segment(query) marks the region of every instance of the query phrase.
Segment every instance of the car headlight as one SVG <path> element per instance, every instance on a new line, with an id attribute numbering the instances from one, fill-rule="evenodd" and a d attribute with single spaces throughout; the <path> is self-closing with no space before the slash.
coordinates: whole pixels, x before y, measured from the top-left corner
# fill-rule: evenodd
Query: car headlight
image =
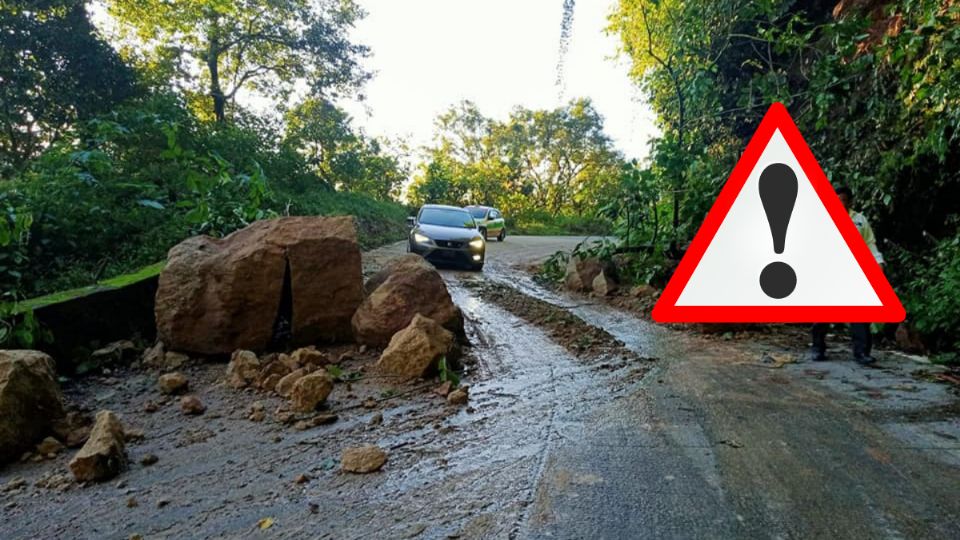
<path id="1" fill-rule="evenodd" d="M 477 238 L 469 242 L 470 247 L 477 249 L 479 249 L 483 248 L 484 244 L 484 240 L 481 238 Z"/>
<path id="2" fill-rule="evenodd" d="M 430 242 L 430 238 L 422 234 L 418 233 L 414 233 L 414 238 L 415 242 L 420 243 L 428 243 Z"/>

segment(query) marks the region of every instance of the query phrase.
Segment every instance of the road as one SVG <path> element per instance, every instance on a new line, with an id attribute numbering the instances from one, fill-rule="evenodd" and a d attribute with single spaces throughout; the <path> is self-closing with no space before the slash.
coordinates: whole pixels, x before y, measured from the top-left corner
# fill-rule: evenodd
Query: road
<path id="1" fill-rule="evenodd" d="M 471 342 L 464 382 L 470 384 L 470 407 L 450 408 L 428 390 L 385 388 L 364 380 L 333 393 L 330 406 L 341 418 L 334 424 L 304 431 L 246 421 L 248 403 L 261 398 L 271 411 L 278 403 L 260 395 L 234 392 L 222 384 L 223 365 L 195 364 L 185 371 L 211 412 L 185 421 L 172 403 L 149 415 L 142 411 L 156 375 L 134 370 L 68 384 L 67 395 L 91 409 L 109 407 L 146 433 L 144 440 L 130 445 L 131 468 L 116 482 L 54 492 L 31 486 L 66 465 L 67 455 L 51 462 L 14 464 L 0 471 L 0 485 L 22 476 L 31 487 L 1 495 L 0 537 L 143 538 L 222 537 L 294 538 L 960 538 L 960 406 L 948 387 L 917 377 L 926 366 L 880 351 L 880 369 L 866 369 L 847 361 L 773 364 L 762 359 L 800 353 L 795 342 L 764 334 L 728 340 L 660 326 L 594 299 L 549 291 L 520 270 L 560 249 L 571 249 L 582 238 L 510 237 L 504 243 L 489 243 L 487 267 L 483 273 L 441 270 L 455 300 L 464 311 Z M 518 314 L 539 300 L 616 336 L 631 353 L 589 357 Z M 385 470 L 365 477 L 339 473 L 335 465 L 342 447 L 373 442 L 389 451 Z M 483 296 L 484 287 L 493 285 L 522 293 L 527 300 L 508 307 Z M 404 250 L 401 243 L 366 254 L 369 269 Z M 147 451 L 161 457 L 151 468 L 135 464 Z M 380 396 L 376 410 L 359 405 L 368 396 Z M 274 526 L 261 530 L 256 523 L 268 516 Z M 308 474 L 310 482 L 293 484 L 298 474 Z M 833 357 L 842 358 L 842 344 L 834 343 Z"/>

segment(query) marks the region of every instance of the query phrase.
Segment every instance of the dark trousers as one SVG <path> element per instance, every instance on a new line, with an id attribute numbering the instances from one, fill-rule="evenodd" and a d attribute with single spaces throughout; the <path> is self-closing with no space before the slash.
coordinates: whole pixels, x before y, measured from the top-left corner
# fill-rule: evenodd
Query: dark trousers
<path id="1" fill-rule="evenodd" d="M 852 339 L 852 344 L 854 355 L 858 357 L 863 356 L 869 356 L 872 348 L 872 339 L 869 323 L 850 323 L 850 328 Z M 820 354 L 825 354 L 826 350 L 826 335 L 830 325 L 826 323 L 817 323 L 812 325 L 812 338 L 814 351 Z"/>

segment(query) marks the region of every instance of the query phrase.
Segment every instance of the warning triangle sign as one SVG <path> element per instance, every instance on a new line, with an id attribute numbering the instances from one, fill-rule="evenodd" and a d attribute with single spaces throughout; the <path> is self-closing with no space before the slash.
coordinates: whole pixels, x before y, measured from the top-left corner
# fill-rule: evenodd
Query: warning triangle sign
<path id="1" fill-rule="evenodd" d="M 898 322 L 904 319 L 905 311 L 881 269 L 782 103 L 774 103 L 768 110 L 651 313 L 657 322 Z"/>

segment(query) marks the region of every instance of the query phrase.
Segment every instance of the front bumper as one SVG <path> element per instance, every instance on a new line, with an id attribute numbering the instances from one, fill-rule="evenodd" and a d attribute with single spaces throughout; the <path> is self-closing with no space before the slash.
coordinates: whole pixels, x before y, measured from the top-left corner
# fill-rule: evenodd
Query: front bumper
<path id="1" fill-rule="evenodd" d="M 437 245 L 435 243 L 425 244 L 418 243 L 410 240 L 410 251 L 420 255 L 429 261 L 435 264 L 451 264 L 476 265 L 483 264 L 485 257 L 485 248 L 476 249 L 470 247 L 466 242 L 456 247 L 452 247 Z"/>

